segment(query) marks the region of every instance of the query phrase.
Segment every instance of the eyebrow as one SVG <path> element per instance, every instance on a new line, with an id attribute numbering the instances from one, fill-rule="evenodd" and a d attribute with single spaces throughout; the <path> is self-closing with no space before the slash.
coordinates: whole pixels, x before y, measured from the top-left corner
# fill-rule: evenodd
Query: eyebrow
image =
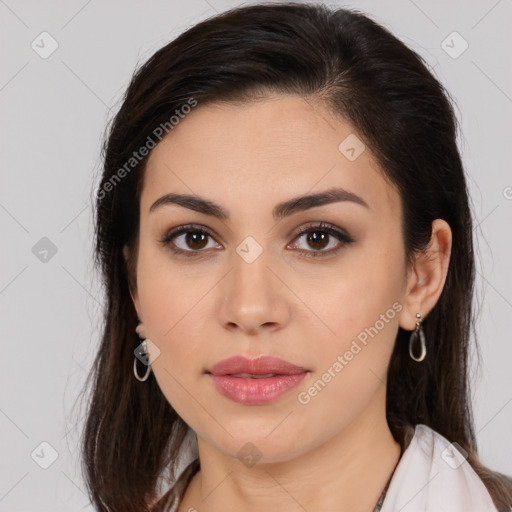
<path id="1" fill-rule="evenodd" d="M 272 213 L 275 220 L 280 220 L 295 213 L 335 202 L 351 202 L 370 209 L 369 205 L 359 196 L 342 188 L 332 188 L 322 192 L 310 195 L 306 195 L 293 198 L 280 203 L 275 206 Z M 193 195 L 169 193 L 156 200 L 150 207 L 149 214 L 162 206 L 174 204 L 223 220 L 229 220 L 230 216 L 228 211 L 224 208 L 209 200 Z"/>

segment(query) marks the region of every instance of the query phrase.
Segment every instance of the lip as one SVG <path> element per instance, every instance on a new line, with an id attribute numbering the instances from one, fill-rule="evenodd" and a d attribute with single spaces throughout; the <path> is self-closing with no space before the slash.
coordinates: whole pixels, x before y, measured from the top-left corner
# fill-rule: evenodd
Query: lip
<path id="1" fill-rule="evenodd" d="M 301 373 L 307 371 L 307 369 L 290 363 L 280 358 L 268 356 L 260 356 L 252 359 L 242 356 L 235 356 L 216 363 L 207 373 L 214 375 L 231 375 L 241 373 L 246 373 L 254 375 L 263 375 L 271 373 L 282 375 L 291 375 Z"/>
<path id="2" fill-rule="evenodd" d="M 295 365 L 276 357 L 262 356 L 252 359 L 241 356 L 236 356 L 221 361 L 213 366 L 207 373 L 219 393 L 235 402 L 247 405 L 264 405 L 275 401 L 294 387 L 306 376 L 309 370 L 305 368 Z"/>

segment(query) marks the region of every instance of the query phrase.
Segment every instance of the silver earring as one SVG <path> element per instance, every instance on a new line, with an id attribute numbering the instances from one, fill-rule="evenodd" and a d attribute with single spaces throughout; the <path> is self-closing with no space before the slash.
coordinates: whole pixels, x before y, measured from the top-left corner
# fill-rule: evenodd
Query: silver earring
<path id="1" fill-rule="evenodd" d="M 149 361 L 149 357 L 147 347 L 147 343 L 144 339 L 137 347 L 134 351 L 135 356 L 134 361 L 133 369 L 135 377 L 141 382 L 143 382 L 147 380 L 151 371 L 151 365 Z M 137 370 L 137 360 L 142 361 L 147 367 L 146 371 L 143 377 L 140 377 Z"/>
<path id="2" fill-rule="evenodd" d="M 418 320 L 416 323 L 416 329 L 411 334 L 409 340 L 409 354 L 412 359 L 418 362 L 424 361 L 426 354 L 426 347 L 425 336 L 422 325 L 422 321 Z M 415 341 L 419 338 L 421 346 L 421 352 L 419 357 L 414 356 L 412 349 L 412 346 L 417 342 Z M 415 316 L 420 320 L 421 316 L 418 312 Z"/>

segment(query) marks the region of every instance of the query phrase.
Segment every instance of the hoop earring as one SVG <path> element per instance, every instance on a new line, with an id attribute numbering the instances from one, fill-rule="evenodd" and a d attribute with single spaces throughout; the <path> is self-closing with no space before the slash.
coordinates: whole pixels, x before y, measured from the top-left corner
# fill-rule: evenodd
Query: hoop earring
<path id="1" fill-rule="evenodd" d="M 151 365 L 149 361 L 149 357 L 147 347 L 147 341 L 144 339 L 134 351 L 135 356 L 134 361 L 133 369 L 135 377 L 141 382 L 143 382 L 147 380 L 151 371 Z M 140 377 L 137 370 L 137 360 L 141 360 L 147 367 L 146 371 L 143 377 Z"/>
<path id="2" fill-rule="evenodd" d="M 426 355 L 426 347 L 425 336 L 422 325 L 422 320 L 419 320 L 416 322 L 416 328 L 411 334 L 409 340 L 409 354 L 411 358 L 415 361 L 420 362 L 424 360 Z M 416 342 L 417 338 L 419 338 L 421 347 L 421 352 L 419 357 L 414 356 L 412 349 L 412 347 Z M 422 317 L 418 312 L 415 316 L 419 319 Z"/>

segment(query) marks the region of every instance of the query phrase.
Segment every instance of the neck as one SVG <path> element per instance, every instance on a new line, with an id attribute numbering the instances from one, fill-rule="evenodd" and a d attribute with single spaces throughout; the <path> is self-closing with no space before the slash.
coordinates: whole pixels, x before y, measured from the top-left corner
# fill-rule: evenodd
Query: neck
<path id="1" fill-rule="evenodd" d="M 336 510 L 342 512 L 372 512 L 399 459 L 401 451 L 400 445 L 393 438 L 385 418 L 385 405 L 377 408 L 371 403 L 366 410 L 340 432 L 315 449 L 288 460 L 274 463 L 257 464 L 248 468 L 237 459 L 225 455 L 198 437 L 198 447 L 201 469 L 194 476 L 186 491 L 180 510 L 184 511 L 197 509 L 206 512 L 230 510 L 243 510 L 247 512 L 282 509 L 292 512 Z M 383 395 L 374 397 L 384 405 Z"/>

